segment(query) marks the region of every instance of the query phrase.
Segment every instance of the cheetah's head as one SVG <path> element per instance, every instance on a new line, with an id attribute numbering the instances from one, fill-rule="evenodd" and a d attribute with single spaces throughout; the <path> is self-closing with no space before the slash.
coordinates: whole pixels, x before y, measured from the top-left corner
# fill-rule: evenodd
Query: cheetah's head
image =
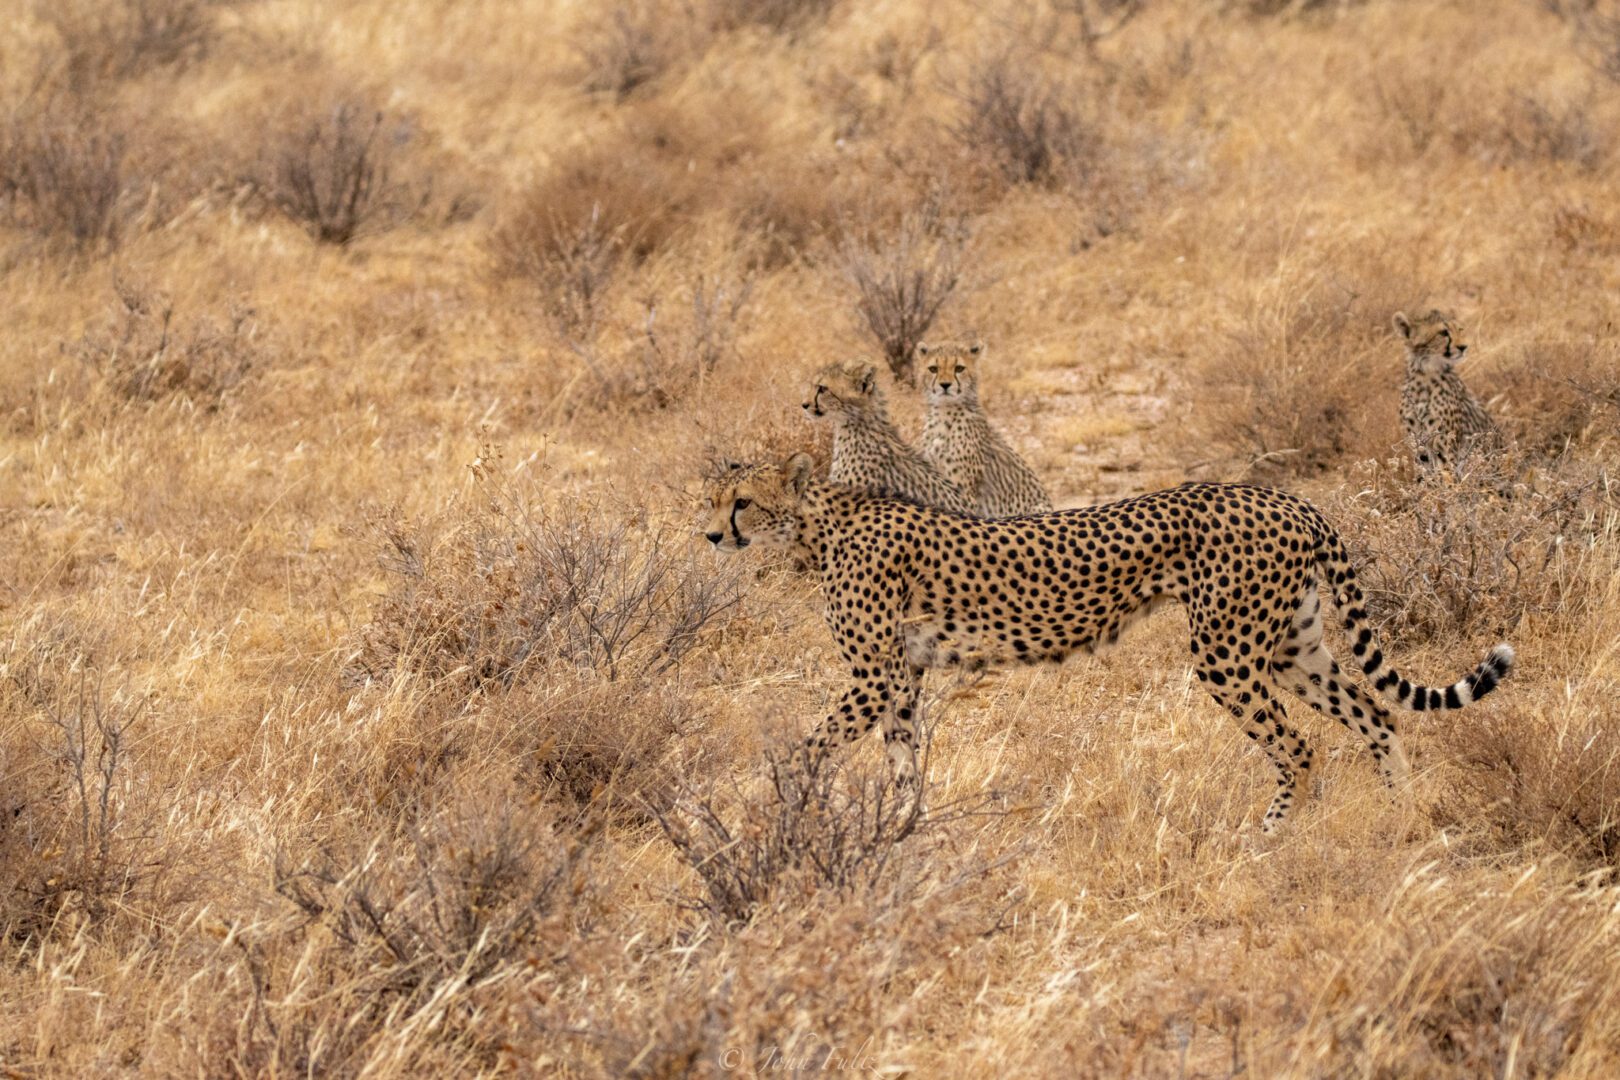
<path id="1" fill-rule="evenodd" d="M 977 364 L 984 351 L 982 342 L 964 343 L 917 344 L 916 355 L 924 363 L 923 382 L 927 399 L 932 402 L 959 400 L 977 393 Z"/>
<path id="2" fill-rule="evenodd" d="M 747 465 L 728 463 L 705 479 L 703 496 L 709 512 L 704 537 L 722 552 L 734 552 L 755 542 L 771 548 L 791 548 L 798 545 L 801 531 L 800 501 L 814 473 L 814 460 L 806 453 L 796 453 L 781 464 Z"/>
<path id="3" fill-rule="evenodd" d="M 878 386 L 875 365 L 859 360 L 830 364 L 816 372 L 809 396 L 803 403 L 803 410 L 812 418 L 845 415 L 866 410 L 875 403 L 881 404 L 881 392 Z"/>
<path id="4" fill-rule="evenodd" d="M 1405 340 L 1409 362 L 1426 374 L 1439 374 L 1452 367 L 1466 352 L 1467 346 L 1457 340 L 1461 328 L 1436 309 L 1412 320 L 1400 311 L 1393 316 L 1393 325 Z"/>

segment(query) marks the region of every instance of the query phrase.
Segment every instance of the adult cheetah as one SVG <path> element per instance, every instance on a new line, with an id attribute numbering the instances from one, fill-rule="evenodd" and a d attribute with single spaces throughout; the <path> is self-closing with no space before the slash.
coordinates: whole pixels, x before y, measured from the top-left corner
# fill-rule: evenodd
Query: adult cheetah
<path id="1" fill-rule="evenodd" d="M 1456 329 L 1441 312 L 1431 311 L 1413 321 L 1399 311 L 1393 316 L 1393 325 L 1406 342 L 1407 356 L 1400 414 L 1405 437 L 1421 469 L 1428 472 L 1440 467 L 1456 471 L 1478 452 L 1498 448 L 1502 442 L 1497 427 L 1457 374 L 1454 366 L 1463 356 L 1468 346 L 1456 342 Z"/>
<path id="2" fill-rule="evenodd" d="M 873 492 L 885 493 L 923 504 L 965 514 L 974 513 L 973 500 L 903 439 L 888 417 L 884 395 L 878 383 L 875 365 L 859 361 L 827 365 L 816 373 L 811 393 L 802 405 L 807 415 L 833 423 L 833 441 L 830 480 Z"/>
<path id="3" fill-rule="evenodd" d="M 945 665 L 1050 660 L 1115 641 L 1125 626 L 1161 603 L 1177 599 L 1189 610 L 1191 651 L 1199 681 L 1262 748 L 1277 769 L 1279 787 L 1262 824 L 1269 833 L 1285 819 L 1312 766 L 1312 751 L 1284 714 L 1282 688 L 1360 734 L 1390 784 L 1402 781 L 1409 769 L 1390 712 L 1341 670 L 1324 645 L 1318 586 L 1326 584 L 1350 636 L 1356 664 L 1381 695 L 1412 711 L 1458 709 L 1490 692 L 1512 666 L 1513 650 L 1501 644 L 1466 678 L 1440 689 L 1414 685 L 1389 666 L 1368 622 L 1361 591 L 1339 535 L 1311 504 L 1284 492 L 1233 484 L 1190 484 L 1099 506 L 1000 520 L 966 517 L 815 480 L 811 457 L 799 453 L 781 465 L 733 465 L 706 481 L 707 540 L 728 553 L 753 544 L 790 550 L 821 576 L 829 625 L 850 668 L 850 682 L 837 706 L 808 739 L 816 748 L 849 743 L 881 723 L 890 758 L 900 777 L 916 782 L 916 713 L 922 669 Z"/>
<path id="4" fill-rule="evenodd" d="M 978 365 L 984 350 L 982 343 L 918 344 L 915 352 L 925 363 L 923 378 L 927 409 L 919 449 L 934 466 L 973 500 L 980 516 L 995 518 L 1050 511 L 1052 505 L 1038 477 L 988 421 L 978 398 Z"/>

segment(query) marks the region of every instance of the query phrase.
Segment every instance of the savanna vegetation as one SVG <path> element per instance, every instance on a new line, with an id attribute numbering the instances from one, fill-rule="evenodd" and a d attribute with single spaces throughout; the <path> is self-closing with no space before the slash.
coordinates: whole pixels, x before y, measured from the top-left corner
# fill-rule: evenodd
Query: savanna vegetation
<path id="1" fill-rule="evenodd" d="M 7 0 L 0 67 L 0 1065 L 9 1076 L 668 1076 L 846 1069 L 910 1076 L 1613 1076 L 1620 1068 L 1620 523 L 1612 472 L 1620 398 L 1614 327 L 1620 228 L 1620 10 L 1607 0 L 885 0 Z M 914 434 L 921 405 L 907 383 L 918 339 L 984 339 L 984 400 L 992 417 L 1066 507 L 1204 477 L 1275 483 L 1317 500 L 1352 542 L 1392 657 L 1418 678 L 1452 680 L 1498 639 L 1519 649 L 1514 678 L 1469 712 L 1408 721 L 1415 784 L 1393 796 L 1349 737 L 1312 721 L 1321 787 L 1279 840 L 1254 836 L 1272 782 L 1259 755 L 1190 679 L 1180 612 L 1156 614 L 1105 659 L 927 683 L 927 800 L 898 798 L 875 738 L 828 762 L 797 749 L 844 679 L 806 576 L 758 551 L 720 559 L 695 535 L 697 478 L 709 462 L 822 450 L 798 409 L 809 371 L 852 355 L 885 363 L 900 424 Z M 1392 313 L 1449 310 L 1472 343 L 1462 370 L 1515 447 L 1469 475 L 1419 483 L 1398 440 L 1402 357 Z"/>

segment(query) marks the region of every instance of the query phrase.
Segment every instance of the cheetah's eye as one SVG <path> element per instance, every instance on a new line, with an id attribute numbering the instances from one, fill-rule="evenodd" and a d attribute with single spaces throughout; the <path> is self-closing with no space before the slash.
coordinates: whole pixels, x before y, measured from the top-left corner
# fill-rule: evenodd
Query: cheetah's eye
<path id="1" fill-rule="evenodd" d="M 747 498 L 737 498 L 734 503 L 734 509 L 738 511 L 744 510 L 751 505 L 752 500 Z"/>
<path id="2" fill-rule="evenodd" d="M 938 373 L 938 365 L 930 365 L 927 370 L 931 373 Z"/>

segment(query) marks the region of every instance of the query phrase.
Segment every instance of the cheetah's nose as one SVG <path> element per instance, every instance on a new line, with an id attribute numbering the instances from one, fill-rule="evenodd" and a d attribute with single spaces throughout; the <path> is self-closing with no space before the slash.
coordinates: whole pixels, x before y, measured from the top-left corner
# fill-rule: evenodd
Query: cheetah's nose
<path id="1" fill-rule="evenodd" d="M 706 539 L 713 544 L 718 545 L 723 538 L 723 533 L 715 531 L 705 533 Z"/>
<path id="2" fill-rule="evenodd" d="M 952 384 L 948 382 L 940 382 L 939 385 L 942 391 L 948 391 Z"/>

